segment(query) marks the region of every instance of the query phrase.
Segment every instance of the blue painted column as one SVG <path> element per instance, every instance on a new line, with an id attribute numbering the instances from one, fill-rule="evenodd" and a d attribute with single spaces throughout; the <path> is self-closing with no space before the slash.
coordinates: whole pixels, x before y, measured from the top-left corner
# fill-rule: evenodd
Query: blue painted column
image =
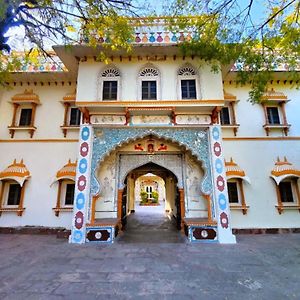
<path id="1" fill-rule="evenodd" d="M 213 192 L 213 197 L 215 204 L 216 214 L 218 226 L 218 239 L 220 243 L 236 243 L 236 238 L 232 233 L 230 221 L 230 211 L 228 194 L 227 187 L 226 172 L 223 153 L 222 136 L 221 127 L 218 125 L 214 125 L 209 128 L 210 136 L 210 145 L 211 159 L 212 161 L 211 166 L 212 170 Z"/>
<path id="2" fill-rule="evenodd" d="M 88 213 L 90 194 L 91 168 L 92 149 L 93 141 L 93 129 L 91 125 L 87 124 L 83 124 L 80 128 L 79 139 L 78 160 L 77 162 L 75 188 L 74 205 L 72 223 L 72 228 L 71 235 L 69 238 L 69 242 L 72 243 L 83 244 L 86 240 L 86 224 L 88 221 Z"/>

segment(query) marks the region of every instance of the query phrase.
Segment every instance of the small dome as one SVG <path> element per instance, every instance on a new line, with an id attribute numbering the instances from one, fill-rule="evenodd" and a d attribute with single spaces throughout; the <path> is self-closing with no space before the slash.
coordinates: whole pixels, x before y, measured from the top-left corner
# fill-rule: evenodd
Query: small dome
<path id="1" fill-rule="evenodd" d="M 238 164 L 234 162 L 232 158 L 231 157 L 229 162 L 225 161 L 226 173 L 227 179 L 236 178 L 238 178 L 242 179 L 246 181 L 250 184 L 250 180 L 246 175 L 244 170 L 240 168 Z"/>
<path id="2" fill-rule="evenodd" d="M 287 158 L 285 156 L 282 162 L 279 157 L 278 157 L 274 167 L 271 172 L 271 176 L 275 181 L 278 184 L 283 180 L 288 177 L 300 177 L 300 170 L 294 167 L 292 163 L 288 162 Z"/>
<path id="3" fill-rule="evenodd" d="M 225 160 L 226 171 L 226 175 L 229 176 L 235 175 L 243 177 L 244 175 L 245 177 L 245 172 L 234 162 L 232 158 L 231 158 L 229 162 L 226 162 Z"/>
<path id="4" fill-rule="evenodd" d="M 65 165 L 57 172 L 56 176 L 56 180 L 66 179 L 70 179 L 75 181 L 76 173 L 76 167 L 77 163 L 75 162 L 73 162 L 73 163 L 69 160 L 67 164 Z"/>
<path id="5" fill-rule="evenodd" d="M 39 97 L 37 94 L 33 93 L 33 90 L 31 89 L 27 90 L 26 88 L 24 92 L 25 93 L 16 94 L 16 95 L 12 97 L 12 102 L 15 103 L 31 103 L 40 104 Z"/>
<path id="6" fill-rule="evenodd" d="M 4 171 L 0 172 L 0 180 L 11 179 L 17 181 L 21 186 L 25 183 L 23 182 L 30 177 L 30 173 L 29 171 L 23 162 L 23 158 L 19 163 L 16 162 L 16 158 L 13 163 L 14 164 L 9 165 Z"/>
<path id="7" fill-rule="evenodd" d="M 287 100 L 287 96 L 282 92 L 280 92 L 276 91 L 272 88 L 268 90 L 264 93 L 263 94 L 262 99 L 265 100 L 278 100 L 282 101 Z"/>

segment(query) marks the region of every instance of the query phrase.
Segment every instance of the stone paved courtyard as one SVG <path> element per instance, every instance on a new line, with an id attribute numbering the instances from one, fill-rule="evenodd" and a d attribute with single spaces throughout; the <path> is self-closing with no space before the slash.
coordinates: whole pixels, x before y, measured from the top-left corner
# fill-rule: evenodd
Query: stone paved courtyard
<path id="1" fill-rule="evenodd" d="M 100 245 L 92 244 L 80 245 L 68 244 L 66 240 L 50 236 L 7 234 L 0 235 L 0 299 L 140 299 L 244 299 L 300 299 L 300 234 L 264 235 L 237 235 L 238 245 L 202 244 L 189 244 L 174 232 L 170 235 L 171 239 L 158 243 L 157 238 L 151 239 L 152 234 L 149 227 L 143 241 L 141 233 L 137 232 L 138 217 L 133 216 L 134 221 L 129 219 L 128 237 L 122 236 L 113 245 Z M 165 231 L 170 229 L 165 218 L 153 229 L 157 231 L 159 226 L 162 233 L 162 237 L 166 237 Z M 130 227 L 136 232 L 130 234 Z M 136 239 L 130 237 L 137 235 Z M 147 224 L 151 228 L 151 222 Z"/>

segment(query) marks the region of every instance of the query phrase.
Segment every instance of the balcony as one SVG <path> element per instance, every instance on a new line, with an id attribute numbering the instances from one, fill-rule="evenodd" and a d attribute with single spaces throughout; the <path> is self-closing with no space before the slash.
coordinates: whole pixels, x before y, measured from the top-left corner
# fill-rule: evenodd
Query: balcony
<path id="1" fill-rule="evenodd" d="M 211 99 L 209 100 L 143 100 L 121 101 L 76 101 L 76 105 L 80 108 L 86 121 L 90 122 L 97 125 L 103 125 L 107 124 L 114 125 L 160 125 L 169 126 L 192 125 L 210 125 L 214 116 L 224 104 L 224 100 L 217 100 Z"/>

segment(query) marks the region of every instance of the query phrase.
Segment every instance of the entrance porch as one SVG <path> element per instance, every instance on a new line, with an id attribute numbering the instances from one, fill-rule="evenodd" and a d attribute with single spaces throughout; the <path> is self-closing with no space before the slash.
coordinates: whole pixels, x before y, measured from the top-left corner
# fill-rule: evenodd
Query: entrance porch
<path id="1" fill-rule="evenodd" d="M 127 217 L 135 210 L 134 196 L 136 178 L 151 172 L 162 177 L 166 186 L 166 199 L 172 208 L 170 214 L 177 222 L 178 229 L 187 234 L 190 242 L 222 242 L 231 243 L 235 241 L 229 225 L 228 198 L 226 188 L 226 180 L 224 174 L 224 163 L 221 158 L 221 148 L 220 131 L 216 126 L 206 129 L 176 128 L 94 128 L 90 126 L 82 126 L 81 131 L 83 142 L 80 147 L 80 155 L 84 157 L 78 161 L 78 172 L 87 171 L 87 175 L 77 174 L 77 188 L 74 203 L 78 206 L 75 210 L 74 227 L 70 242 L 113 242 L 118 234 L 126 235 L 125 226 Z M 84 134 L 88 128 L 92 133 L 86 140 Z M 83 196 L 87 201 L 81 210 L 82 202 Z M 212 143 L 212 138 L 217 141 Z"/>

